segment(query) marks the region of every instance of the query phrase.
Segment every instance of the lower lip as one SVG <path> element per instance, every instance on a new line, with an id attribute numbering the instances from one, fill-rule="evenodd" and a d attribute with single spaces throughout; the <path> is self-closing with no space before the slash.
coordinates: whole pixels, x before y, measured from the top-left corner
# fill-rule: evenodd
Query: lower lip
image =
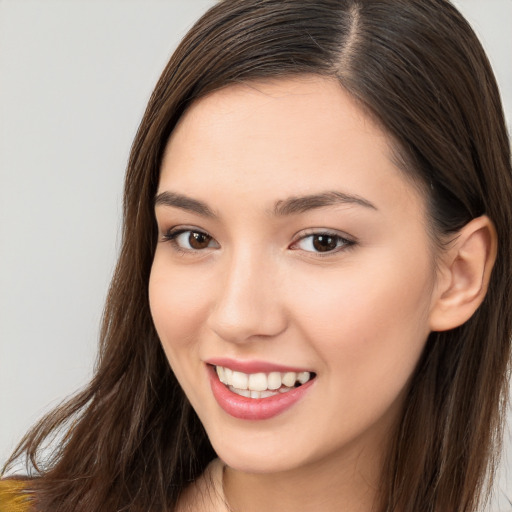
<path id="1" fill-rule="evenodd" d="M 312 379 L 306 383 L 285 393 L 279 393 L 270 397 L 258 399 L 253 399 L 241 396 L 229 390 L 227 386 L 220 382 L 213 366 L 208 366 L 211 387 L 213 394 L 219 405 L 226 413 L 236 418 L 246 420 L 263 420 L 272 418 L 282 413 L 291 407 L 300 400 L 308 391 L 316 379 Z"/>

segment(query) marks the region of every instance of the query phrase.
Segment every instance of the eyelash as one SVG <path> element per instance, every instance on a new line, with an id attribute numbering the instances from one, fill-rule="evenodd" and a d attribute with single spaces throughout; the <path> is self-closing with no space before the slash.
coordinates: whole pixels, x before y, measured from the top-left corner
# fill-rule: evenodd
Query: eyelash
<path id="1" fill-rule="evenodd" d="M 315 255 L 315 257 L 327 257 L 340 252 L 348 250 L 358 243 L 354 240 L 333 232 L 320 230 L 305 233 L 298 239 L 290 245 L 290 250 L 301 250 L 295 247 L 300 243 L 308 239 L 316 237 L 327 237 L 335 240 L 336 246 L 333 250 L 329 250 L 323 253 L 319 251 L 311 251 L 305 250 L 304 252 Z M 162 235 L 162 241 L 171 243 L 174 250 L 181 254 L 188 254 L 201 252 L 203 249 L 185 248 L 181 247 L 177 241 L 178 237 L 185 233 L 195 234 L 206 237 L 218 244 L 213 237 L 206 232 L 199 229 L 191 228 L 172 228 Z M 204 249 L 209 248 L 207 245 Z"/>
<path id="2" fill-rule="evenodd" d="M 177 241 L 178 237 L 183 234 L 186 233 L 202 235 L 214 240 L 209 234 L 201 230 L 193 228 L 172 228 L 162 235 L 162 242 L 169 242 L 172 246 L 174 250 L 181 254 L 189 254 L 202 251 L 199 249 L 186 249 L 180 246 Z"/>
<path id="3" fill-rule="evenodd" d="M 357 242 L 354 240 L 342 235 L 341 234 L 326 230 L 316 230 L 301 234 L 299 239 L 291 244 L 290 248 L 293 250 L 300 250 L 295 248 L 298 244 L 311 238 L 311 244 L 314 243 L 313 239 L 315 238 L 326 237 L 334 240 L 337 246 L 332 250 L 324 252 L 316 251 L 304 251 L 310 254 L 314 254 L 317 257 L 327 257 L 342 252 L 346 251 L 355 246 Z"/>

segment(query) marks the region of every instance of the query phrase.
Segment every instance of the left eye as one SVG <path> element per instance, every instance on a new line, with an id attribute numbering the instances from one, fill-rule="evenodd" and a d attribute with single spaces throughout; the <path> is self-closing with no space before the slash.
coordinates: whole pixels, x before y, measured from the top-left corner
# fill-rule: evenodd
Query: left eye
<path id="1" fill-rule="evenodd" d="M 294 244 L 294 248 L 297 248 L 309 252 L 323 253 L 334 252 L 339 249 L 353 244 L 354 243 L 338 235 L 326 233 L 319 233 L 313 234 L 304 237 Z"/>

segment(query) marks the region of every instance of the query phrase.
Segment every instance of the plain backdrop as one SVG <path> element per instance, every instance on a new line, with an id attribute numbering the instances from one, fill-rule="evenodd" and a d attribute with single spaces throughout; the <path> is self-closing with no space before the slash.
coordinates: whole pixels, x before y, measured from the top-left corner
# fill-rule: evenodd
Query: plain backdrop
<path id="1" fill-rule="evenodd" d="M 131 143 L 151 91 L 178 40 L 213 0 L 0 0 L 0 466 L 6 459 L 18 439 L 39 416 L 89 380 L 92 371 L 102 307 L 118 250 L 123 177 Z M 488 52 L 502 91 L 509 127 L 512 119 L 512 0 L 459 0 L 457 4 L 473 25 Z M 512 497 L 512 452 L 502 463 L 501 490 Z M 502 498 L 492 511 L 512 509 Z M 507 453 L 512 451 L 509 432 Z"/>

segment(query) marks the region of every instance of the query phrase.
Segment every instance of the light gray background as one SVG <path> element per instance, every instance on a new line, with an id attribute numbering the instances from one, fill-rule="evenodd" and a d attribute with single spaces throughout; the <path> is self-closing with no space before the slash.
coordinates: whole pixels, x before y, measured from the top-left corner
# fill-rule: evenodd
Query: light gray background
<path id="1" fill-rule="evenodd" d="M 130 145 L 153 86 L 178 41 L 213 0 L 0 0 L 0 464 L 5 460 L 20 436 L 40 415 L 90 379 L 102 307 L 118 249 L 122 183 Z M 456 2 L 474 26 L 490 56 L 499 81 L 510 127 L 512 110 L 512 0 L 460 0 Z M 512 497 L 512 452 L 503 462 L 501 486 Z M 512 510 L 503 500 L 493 510 Z"/>

